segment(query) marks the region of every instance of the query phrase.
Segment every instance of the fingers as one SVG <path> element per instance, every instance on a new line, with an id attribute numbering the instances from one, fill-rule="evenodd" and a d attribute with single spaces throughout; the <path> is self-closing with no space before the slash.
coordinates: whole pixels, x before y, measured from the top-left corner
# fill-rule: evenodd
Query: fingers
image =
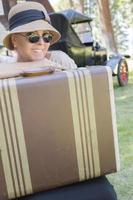
<path id="1" fill-rule="evenodd" d="M 22 72 L 17 72 L 19 71 L 15 72 L 3 72 L 1 73 L 0 71 L 0 79 L 4 79 L 14 77 L 20 76 Z"/>

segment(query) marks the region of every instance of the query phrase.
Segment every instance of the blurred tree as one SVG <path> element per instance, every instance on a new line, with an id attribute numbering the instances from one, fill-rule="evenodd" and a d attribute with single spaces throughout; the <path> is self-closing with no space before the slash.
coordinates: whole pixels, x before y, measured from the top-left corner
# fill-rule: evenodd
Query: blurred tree
<path id="1" fill-rule="evenodd" d="M 81 8 L 81 12 L 84 13 L 85 13 L 85 7 L 86 5 L 84 4 L 88 1 L 86 0 L 79 0 L 79 4 Z"/>
<path id="2" fill-rule="evenodd" d="M 93 18 L 95 18 L 93 22 L 92 21 L 93 27 L 93 34 L 97 40 L 103 43 L 102 41 L 105 37 L 105 43 L 108 49 L 112 51 L 116 51 L 116 47 L 117 45 L 119 51 L 120 50 L 125 51 L 128 47 L 127 48 L 128 43 L 127 42 L 128 38 L 127 38 L 129 27 L 133 27 L 133 0 L 79 0 L 60 0 L 58 4 L 53 8 L 49 1 L 50 0 L 26 0 L 29 1 L 36 1 L 42 3 L 46 8 L 49 12 L 53 12 L 54 10 L 58 11 L 63 10 L 69 8 L 73 8 L 78 10 L 84 13 Z M 11 7 L 20 1 L 27 1 L 25 0 L 1 0 L 3 4 L 4 15 L 0 15 L 0 22 L 7 28 L 8 26 L 7 17 L 10 7 Z M 99 9 L 96 8 L 98 4 Z M 99 11 L 100 15 L 98 15 L 98 9 Z M 100 31 L 100 26 L 101 28 L 102 31 Z M 114 31 L 114 37 L 113 34 L 113 29 Z M 113 24 L 113 28 L 111 27 Z M 115 46 L 115 42 L 116 40 L 116 44 Z M 101 36 L 104 35 L 104 37 Z"/>
<path id="3" fill-rule="evenodd" d="M 98 6 L 100 15 L 101 26 L 102 34 L 104 35 L 105 43 L 108 50 L 109 51 L 113 52 L 117 52 L 117 50 L 115 42 L 113 30 L 111 22 L 111 17 L 109 8 L 109 4 L 108 0 L 96 0 L 92 2 L 91 0 L 71 0 L 67 1 L 69 2 L 66 6 L 66 1 L 61 0 L 58 5 L 59 5 L 58 10 L 63 10 L 65 8 L 70 8 L 70 7 L 78 10 L 90 16 L 90 14 L 94 13 L 94 9 L 96 9 L 96 3 Z"/>
<path id="4" fill-rule="evenodd" d="M 133 27 L 133 14 L 132 16 L 133 10 L 133 0 L 111 0 L 110 3 L 110 8 L 112 16 L 112 21 L 114 29 L 115 36 L 118 48 L 118 49 L 120 52 L 124 52 L 128 50 L 129 43 L 128 39 L 129 29 L 131 27 Z"/>
<path id="5" fill-rule="evenodd" d="M 63 0 L 59 0 L 57 4 L 54 5 L 54 7 L 55 11 L 59 11 L 64 10 L 70 8 L 70 1 Z M 75 6 L 74 8 L 76 7 L 74 3 L 74 7 Z M 72 6 L 71 8 L 73 8 Z"/>
<path id="6" fill-rule="evenodd" d="M 50 3 L 49 0 L 28 0 L 26 1 L 31 1 L 38 2 L 44 5 L 46 9 L 49 13 L 52 12 L 54 12 L 54 9 Z"/>
<path id="7" fill-rule="evenodd" d="M 8 27 L 8 22 L 7 17 L 8 19 L 8 14 L 10 7 L 9 0 L 2 0 L 3 9 L 4 13 L 5 14 L 0 16 L 0 21 L 7 30 Z"/>
<path id="8" fill-rule="evenodd" d="M 73 0 L 69 0 L 69 4 L 71 8 L 75 8 L 74 3 L 74 1 Z"/>
<path id="9" fill-rule="evenodd" d="M 7 30 L 8 28 L 8 19 L 7 21 L 9 11 L 11 7 L 20 2 L 20 0 L 2 0 L 3 9 L 4 11 L 4 15 L 1 15 L 0 17 L 0 21 L 4 26 Z M 49 13 L 52 12 L 54 12 L 54 10 L 49 1 L 47 0 L 26 0 L 28 1 L 32 1 L 39 2 L 44 5 Z M 21 1 L 22 3 L 22 0 Z"/>
<path id="10" fill-rule="evenodd" d="M 9 3 L 10 7 L 14 6 L 17 2 L 17 0 L 10 0 Z"/>
<path id="11" fill-rule="evenodd" d="M 2 0 L 3 10 L 4 8 L 4 13 L 6 17 L 6 19 L 10 8 L 9 0 Z"/>
<path id="12" fill-rule="evenodd" d="M 109 0 L 97 0 L 97 4 L 99 9 L 99 13 L 101 26 L 102 33 L 104 37 L 105 42 L 107 50 L 108 50 L 108 53 L 113 52 L 113 53 L 117 53 L 117 49 L 115 40 L 114 35 L 114 33 L 112 25 L 112 21 L 110 11 L 109 4 Z"/>
<path id="13" fill-rule="evenodd" d="M 129 27 L 133 27 L 133 0 L 92 0 L 71 0 L 73 3 L 73 7 L 78 10 L 90 16 L 94 19 L 92 23 L 93 27 L 93 34 L 96 40 L 105 45 L 108 47 L 109 51 L 111 50 L 116 51 L 117 49 L 120 51 L 125 51 L 128 47 L 128 33 Z M 111 24 L 112 28 L 107 24 L 107 26 L 110 30 L 111 33 L 111 29 L 112 29 L 114 33 L 114 37 L 109 35 L 109 38 L 113 37 L 112 38 L 112 40 L 105 37 L 107 37 L 106 31 L 104 37 L 103 36 L 103 27 L 104 23 L 105 23 L 102 18 L 102 10 L 100 16 L 98 11 L 97 6 L 99 6 L 100 4 L 97 3 L 101 2 L 101 7 L 103 5 L 104 12 L 103 14 L 106 21 L 109 19 L 107 18 L 106 20 L 107 8 L 110 12 L 110 16 L 109 17 L 111 21 Z M 58 4 L 55 6 L 55 10 L 63 10 L 71 7 L 69 1 L 61 0 L 60 0 Z M 105 5 L 105 3 L 108 3 L 108 6 Z M 105 39 L 104 38 L 106 38 L 106 40 L 106 42 L 104 41 Z M 101 25 L 101 21 L 102 23 L 103 25 Z"/>

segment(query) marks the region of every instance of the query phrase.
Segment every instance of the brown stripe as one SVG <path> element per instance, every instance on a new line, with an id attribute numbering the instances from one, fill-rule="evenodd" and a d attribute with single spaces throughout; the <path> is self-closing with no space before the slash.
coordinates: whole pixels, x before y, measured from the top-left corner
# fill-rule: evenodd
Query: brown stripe
<path id="1" fill-rule="evenodd" d="M 88 150 L 89 154 L 88 152 L 89 159 L 90 173 L 90 178 L 93 178 L 94 176 L 94 158 L 92 148 L 92 140 L 90 126 L 89 111 L 89 106 L 88 101 L 87 99 L 91 97 L 88 97 L 87 90 L 89 90 L 89 89 L 86 84 L 85 77 L 87 75 L 83 70 L 84 79 L 85 83 L 85 87 L 86 101 L 87 111 L 87 115 L 88 123 L 89 127 L 88 127 L 89 129 L 87 133 L 87 140 L 88 146 L 87 144 Z"/>
<path id="2" fill-rule="evenodd" d="M 84 87 L 85 97 L 86 111 L 86 115 L 84 121 L 84 123 L 86 119 L 87 120 L 86 123 L 85 128 L 86 138 L 86 142 L 87 154 L 88 158 L 89 172 L 89 177 L 87 178 L 91 178 L 93 177 L 94 169 L 94 163 L 92 149 L 92 140 L 90 132 L 91 132 L 90 127 L 89 112 L 89 107 L 88 102 L 87 98 L 88 100 L 87 90 L 90 88 L 87 88 L 85 79 L 86 73 L 85 73 L 86 71 L 81 70 L 84 82 Z M 92 170 L 93 167 L 93 172 Z M 84 112 L 85 114 L 85 111 Z"/>
<path id="3" fill-rule="evenodd" d="M 7 131 L 8 127 L 6 127 L 5 122 L 6 118 L 5 120 L 4 114 L 7 118 L 6 111 L 5 102 L 3 92 L 3 81 L 1 81 L 1 84 L 2 90 L 1 90 L 3 98 L 1 96 L 0 106 L 2 121 L 4 134 L 5 138 L 7 153 L 8 153 L 9 165 L 10 170 L 12 178 L 12 184 L 13 182 L 12 188 L 13 186 L 14 191 L 11 192 L 14 192 L 13 197 L 16 197 L 17 192 L 16 194 L 15 182 L 13 174 L 13 170 L 11 162 L 10 152 L 8 142 L 7 135 Z M 8 196 L 12 195 L 8 193 Z M 2 150 L 5 151 L 5 149 Z M 6 171 L 4 172 L 6 173 Z M 6 176 L 6 174 L 4 175 Z"/>
<path id="4" fill-rule="evenodd" d="M 3 82 L 4 86 L 3 84 L 4 89 L 3 92 L 4 100 L 6 108 L 7 121 L 9 128 L 10 140 L 12 148 L 12 150 L 10 148 L 10 152 L 11 150 L 13 155 L 14 168 L 13 169 L 15 172 L 16 176 L 16 180 L 18 188 L 18 191 L 16 188 L 16 196 L 20 196 L 21 195 L 20 186 L 19 178 L 18 173 L 16 161 L 15 151 L 13 141 L 13 137 L 12 133 L 13 134 L 11 129 L 11 125 L 9 117 L 9 112 L 8 108 L 12 105 L 9 104 L 8 106 L 7 98 L 10 98 L 6 96 L 9 94 L 7 94 L 8 90 L 7 84 L 7 80 L 4 80 Z"/>
<path id="5" fill-rule="evenodd" d="M 91 177 L 95 177 L 100 175 L 100 168 L 98 147 L 97 134 L 96 125 L 95 116 L 94 99 L 93 95 L 92 80 L 91 75 L 88 69 L 82 68 L 79 69 L 84 72 L 84 79 L 86 83 L 87 90 L 86 91 L 87 94 L 86 97 L 88 105 L 88 120 L 90 127 L 90 131 L 88 131 L 88 135 L 89 135 L 92 144 L 91 145 L 89 140 L 87 142 L 89 149 L 90 160 L 91 172 Z M 91 146 L 91 149 L 90 147 Z"/>
<path id="6" fill-rule="evenodd" d="M 81 119 L 82 121 L 81 116 L 80 102 L 78 101 L 81 101 L 81 96 L 79 94 L 79 88 L 77 87 L 80 87 L 80 81 L 79 76 L 77 71 L 77 74 L 75 70 L 73 73 L 74 77 L 76 92 L 77 99 L 76 97 L 77 100 L 78 110 L 79 124 L 80 126 L 81 140 L 82 147 L 83 157 L 84 170 L 85 176 L 84 178 L 86 178 L 86 170 L 85 159 L 85 155 L 84 157 L 85 153 L 83 143 L 83 137 L 82 124 Z M 81 91 L 81 88 L 80 89 Z"/>
<path id="7" fill-rule="evenodd" d="M 24 189 L 24 191 L 21 189 L 20 180 L 19 178 L 19 184 L 21 195 L 22 195 L 26 194 L 26 190 L 25 185 L 24 176 L 22 168 L 22 161 L 20 153 L 20 149 L 18 141 L 17 132 L 15 120 L 13 108 L 11 95 L 10 88 L 11 87 L 9 83 L 8 84 L 8 90 L 10 103 L 10 107 L 12 114 L 12 119 L 14 128 L 13 132 L 14 131 L 16 141 L 17 149 L 18 153 L 17 151 L 18 155 L 18 160 L 20 167 L 20 171 L 22 178 L 22 182 Z M 15 157 L 16 159 L 16 156 Z"/>
<path id="8" fill-rule="evenodd" d="M 78 105 L 77 107 L 75 107 L 74 102 L 79 105 L 79 109 L 78 116 L 80 120 L 77 120 L 81 127 L 81 131 L 78 132 L 82 135 L 83 140 L 82 141 L 81 136 L 76 133 L 77 131 L 75 127 L 75 139 L 77 143 L 77 147 L 76 148 L 80 147 L 79 144 L 78 138 L 80 137 L 80 143 L 82 143 L 82 150 L 78 151 L 77 150 L 77 155 L 82 152 L 82 156 L 79 157 L 79 161 L 81 161 L 83 157 L 84 161 L 85 159 L 84 165 L 85 165 L 83 170 L 86 174 L 83 179 L 100 175 L 99 156 L 98 147 L 97 134 L 95 120 L 95 114 L 93 100 L 93 94 L 92 87 L 91 76 L 88 70 L 84 68 L 84 69 L 81 70 L 81 72 L 74 71 L 73 74 L 75 74 L 75 80 L 76 78 L 75 84 L 74 84 L 77 89 L 77 97 L 73 95 L 72 93 L 73 93 L 71 86 L 71 99 L 72 97 L 76 97 L 76 102 L 75 99 L 72 99 L 72 105 L 73 106 L 77 109 L 78 109 Z M 92 138 L 93 147 L 91 150 L 90 145 L 89 134 L 92 135 L 91 140 Z M 82 163 L 78 162 L 79 170 L 79 174 L 83 177 L 83 173 L 80 173 L 81 166 L 83 167 Z M 87 113 L 85 112 L 87 108 L 87 104 L 85 100 L 87 100 L 89 109 L 88 112 L 88 120 L 87 117 Z M 94 169 L 92 166 L 92 154 L 95 158 L 94 163 Z M 78 117 L 75 115 L 76 113 L 73 109 L 73 107 L 72 107 L 73 113 L 73 118 L 74 118 Z M 86 82 L 88 88 L 85 92 L 85 88 L 84 81 Z M 89 167 L 88 163 L 90 160 L 90 176 L 89 173 Z M 90 159 L 88 162 L 88 158 L 87 154 L 89 154 Z M 85 77 L 83 76 L 82 71 L 83 70 L 85 74 Z M 87 127 L 87 133 L 86 135 L 85 131 Z M 91 129 L 89 132 L 89 124 Z M 71 75 L 71 72 L 67 73 Z M 87 95 L 84 95 L 86 91 Z M 87 144 L 88 148 L 85 148 Z M 69 75 L 71 79 L 73 78 Z M 88 123 L 90 120 L 90 124 Z M 74 119 L 75 123 L 77 123 L 76 122 Z"/>
<path id="9" fill-rule="evenodd" d="M 73 123 L 74 131 L 75 142 L 76 150 L 77 160 L 79 176 L 79 180 L 81 181 L 85 179 L 84 169 L 83 158 L 82 144 L 81 139 L 80 126 L 79 122 L 78 109 L 78 105 L 76 93 L 76 87 L 74 81 L 74 79 L 72 71 L 65 71 L 66 75 L 67 73 L 68 81 L 70 97 L 71 106 Z"/>
<path id="10" fill-rule="evenodd" d="M 81 97 L 82 104 L 83 116 L 84 131 L 83 135 L 84 133 L 85 140 L 83 145 L 85 145 L 84 148 L 84 157 L 86 157 L 85 167 L 85 171 L 86 179 L 89 178 L 90 174 L 89 165 L 89 157 L 88 152 L 87 137 L 86 127 L 85 120 L 85 116 L 86 118 L 85 113 L 85 109 L 87 108 L 86 105 L 86 101 L 85 97 L 87 96 L 83 95 L 83 92 L 85 92 L 85 81 L 83 76 L 83 72 L 81 71 L 77 71 L 79 76 L 80 87 Z"/>
<path id="11" fill-rule="evenodd" d="M 2 153 L 0 149 L 0 200 L 7 200 L 8 198 L 7 190 L 6 185 L 5 179 L 4 176 L 4 172 L 2 163 L 1 154 Z"/>
<path id="12" fill-rule="evenodd" d="M 12 103 L 14 114 L 15 123 L 16 125 L 17 135 L 20 151 L 22 163 L 22 167 L 24 176 L 25 185 L 26 189 L 26 193 L 29 194 L 33 192 L 32 187 L 31 179 L 29 169 L 29 165 L 28 160 L 26 147 L 24 135 L 22 122 L 20 110 L 17 91 L 15 80 L 16 79 L 9 79 L 10 91 L 11 93 Z M 23 186 L 22 183 L 21 185 Z"/>
<path id="13" fill-rule="evenodd" d="M 112 124 L 113 133 L 114 141 L 115 151 L 116 167 L 116 171 L 120 170 L 120 156 L 119 152 L 118 139 L 117 127 L 116 114 L 115 106 L 114 91 L 113 84 L 112 71 L 110 67 L 107 67 L 108 81 L 109 85 L 110 97 L 110 104 L 111 108 Z"/>
<path id="14" fill-rule="evenodd" d="M 28 156 L 32 183 L 34 191 L 38 191 L 64 184 L 79 180 L 78 174 L 78 170 L 75 145 L 74 133 L 72 121 L 72 115 L 70 107 L 70 100 L 68 82 L 67 78 L 65 73 L 58 73 L 48 76 L 42 76 L 38 77 L 21 79 L 17 80 L 17 88 L 20 107 L 23 125 Z"/>
<path id="15" fill-rule="evenodd" d="M 116 168 L 115 163 L 116 162 L 115 159 L 114 154 L 115 156 L 114 146 L 113 131 L 112 126 L 111 111 L 109 93 L 109 89 L 107 73 L 106 69 L 103 66 L 101 71 L 101 68 L 100 71 L 100 75 L 98 76 L 95 74 L 99 74 L 99 69 L 97 68 L 93 69 L 93 74 L 90 68 L 90 70 L 92 75 L 93 88 L 95 107 L 96 118 L 97 130 L 98 139 L 99 149 L 100 162 L 101 170 L 101 174 L 109 173 L 109 168 L 111 173 Z M 98 86 L 97 88 L 97 83 L 99 83 Z"/>
<path id="16" fill-rule="evenodd" d="M 4 116 L 4 112 L 6 117 L 6 115 L 5 106 L 3 96 L 3 91 L 2 80 L 0 80 L 0 112 L 1 110 L 0 115 L 0 119 L 1 133 L 0 138 L 1 136 L 0 140 L 1 144 L 0 144 L 2 151 L 2 161 L 4 172 L 6 184 L 7 187 L 8 197 L 12 197 L 13 199 L 15 191 L 14 188 L 13 175 L 11 163 L 11 160 L 9 154 L 9 149 L 7 143 L 6 130 Z"/>

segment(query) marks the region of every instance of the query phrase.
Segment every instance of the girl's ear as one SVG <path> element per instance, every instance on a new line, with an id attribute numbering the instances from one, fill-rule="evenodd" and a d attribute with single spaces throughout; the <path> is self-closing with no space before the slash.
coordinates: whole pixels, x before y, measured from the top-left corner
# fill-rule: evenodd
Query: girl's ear
<path id="1" fill-rule="evenodd" d="M 12 34 L 11 37 L 11 41 L 14 48 L 15 50 L 16 46 L 16 34 Z"/>

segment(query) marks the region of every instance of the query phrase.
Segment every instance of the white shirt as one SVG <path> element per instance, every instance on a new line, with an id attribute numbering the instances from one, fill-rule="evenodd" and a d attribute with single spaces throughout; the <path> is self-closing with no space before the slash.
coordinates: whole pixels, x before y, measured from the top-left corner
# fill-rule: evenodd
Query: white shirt
<path id="1" fill-rule="evenodd" d="M 63 65 L 63 69 L 65 70 L 72 69 L 76 69 L 77 67 L 77 66 L 74 61 L 74 60 L 70 58 L 67 54 L 62 51 L 57 50 L 55 51 L 51 51 L 51 55 L 49 59 L 54 62 L 58 64 L 59 63 L 62 67 Z"/>

